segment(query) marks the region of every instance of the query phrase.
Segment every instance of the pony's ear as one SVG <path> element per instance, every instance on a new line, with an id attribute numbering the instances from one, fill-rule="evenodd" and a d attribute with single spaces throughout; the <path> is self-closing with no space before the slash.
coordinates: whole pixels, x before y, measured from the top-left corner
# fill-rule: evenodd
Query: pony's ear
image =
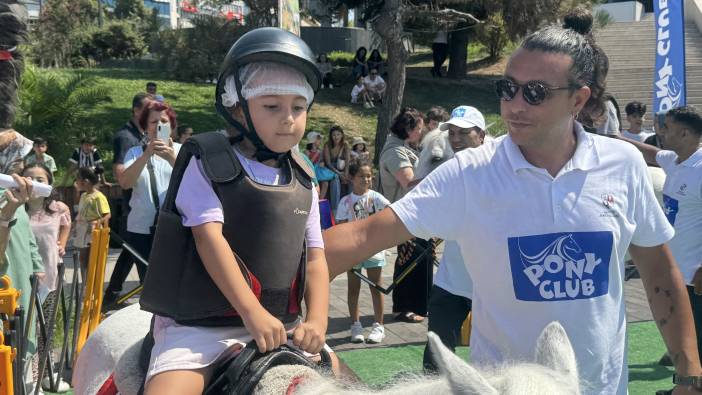
<path id="1" fill-rule="evenodd" d="M 467 395 L 498 395 L 497 390 L 491 386 L 479 372 L 470 366 L 452 352 L 444 345 L 436 334 L 429 332 L 428 334 L 430 350 L 436 364 L 440 369 L 441 373 L 445 375 L 454 394 Z"/>
<path id="2" fill-rule="evenodd" d="M 577 382 L 578 378 L 576 358 L 573 349 L 566 332 L 560 323 L 554 321 L 545 327 L 538 339 L 536 349 L 535 362 L 551 369 L 568 374 Z"/>

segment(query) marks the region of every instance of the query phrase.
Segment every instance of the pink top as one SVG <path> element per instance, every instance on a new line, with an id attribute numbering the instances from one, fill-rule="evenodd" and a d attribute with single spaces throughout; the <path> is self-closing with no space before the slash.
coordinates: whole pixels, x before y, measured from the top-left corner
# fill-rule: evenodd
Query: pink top
<path id="1" fill-rule="evenodd" d="M 43 209 L 31 215 L 30 220 L 31 227 L 36 239 L 38 249 L 44 265 L 45 278 L 39 282 L 39 294 L 42 301 L 49 292 L 56 290 L 57 276 L 58 271 L 57 269 L 58 263 L 63 261 L 59 255 L 58 240 L 60 226 L 70 226 L 71 222 L 71 217 L 69 209 L 63 202 L 57 201 L 53 201 L 48 207 L 55 212 L 51 215 Z"/>
<path id="2" fill-rule="evenodd" d="M 221 203 L 211 186 L 210 180 L 203 174 L 201 162 L 193 157 L 188 165 L 183 176 L 176 199 L 176 206 L 183 218 L 183 226 L 192 227 L 211 222 L 224 222 L 224 217 Z M 247 159 L 236 150 L 235 151 L 244 169 L 250 177 L 261 184 L 274 185 L 281 185 L 281 169 L 269 167 L 257 161 Z M 312 191 L 313 197 L 310 212 L 307 220 L 306 239 L 308 248 L 324 248 L 320 224 L 318 196 L 317 191 L 313 187 Z"/>

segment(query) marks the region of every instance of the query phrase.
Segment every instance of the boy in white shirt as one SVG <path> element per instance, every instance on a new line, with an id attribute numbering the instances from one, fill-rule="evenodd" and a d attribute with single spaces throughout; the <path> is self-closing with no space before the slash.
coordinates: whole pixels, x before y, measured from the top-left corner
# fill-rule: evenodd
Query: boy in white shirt
<path id="1" fill-rule="evenodd" d="M 351 96 L 351 103 L 359 103 L 359 96 L 363 100 L 364 108 L 373 108 L 374 106 L 367 89 L 364 83 L 364 77 L 358 76 L 355 84 L 352 89 Z"/>
<path id="2" fill-rule="evenodd" d="M 634 100 L 626 105 L 625 110 L 629 124 L 629 130 L 623 131 L 622 136 L 636 141 L 643 142 L 650 136 L 654 135 L 653 131 L 643 130 L 643 124 L 644 118 L 647 108 L 645 104 Z"/>
<path id="3" fill-rule="evenodd" d="M 386 85 L 384 80 L 379 74 L 378 69 L 371 69 L 369 75 L 364 78 L 364 84 L 373 102 L 374 101 L 378 101 L 382 103 L 382 98 L 384 94 L 386 89 Z"/>

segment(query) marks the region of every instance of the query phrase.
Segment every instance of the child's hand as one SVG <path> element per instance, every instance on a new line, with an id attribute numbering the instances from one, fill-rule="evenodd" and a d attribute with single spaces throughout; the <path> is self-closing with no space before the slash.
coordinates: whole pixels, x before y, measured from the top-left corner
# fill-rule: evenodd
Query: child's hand
<path id="1" fill-rule="evenodd" d="M 319 323 L 312 321 L 307 321 L 299 324 L 293 331 L 293 344 L 306 352 L 314 354 L 319 353 L 325 342 L 326 325 L 323 323 Z"/>
<path id="2" fill-rule="evenodd" d="M 61 256 L 62 258 L 65 254 L 65 245 L 64 245 L 59 241 L 57 241 L 57 245 L 60 258 Z"/>
<path id="3" fill-rule="evenodd" d="M 272 351 L 287 342 L 287 335 L 283 323 L 272 315 L 261 306 L 260 309 L 253 312 L 246 317 L 242 316 L 245 326 L 256 342 L 260 352 Z"/>

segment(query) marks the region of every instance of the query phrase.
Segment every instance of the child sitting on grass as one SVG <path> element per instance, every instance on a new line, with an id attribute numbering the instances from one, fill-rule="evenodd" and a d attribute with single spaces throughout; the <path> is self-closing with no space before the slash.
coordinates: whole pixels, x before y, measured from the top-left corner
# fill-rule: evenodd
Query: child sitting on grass
<path id="1" fill-rule="evenodd" d="M 356 83 L 352 89 L 351 96 L 351 103 L 355 104 L 359 102 L 359 96 L 362 100 L 365 108 L 373 108 L 374 106 L 373 102 L 368 91 L 365 86 L 363 76 L 357 76 Z"/>
<path id="2" fill-rule="evenodd" d="M 380 211 L 391 204 L 382 194 L 370 189 L 372 184 L 372 169 L 370 163 L 365 160 L 349 165 L 349 172 L 352 182 L 352 192 L 341 199 L 338 206 L 336 218 L 338 224 L 366 218 Z M 360 322 L 360 315 L 358 303 L 360 290 L 360 279 L 350 270 L 348 274 L 348 305 L 352 323 L 351 328 L 351 342 L 356 343 L 364 342 L 363 328 Z M 375 288 L 371 288 L 371 292 L 374 314 L 374 321 L 367 342 L 376 344 L 382 342 L 385 336 L 383 324 L 383 294 Z M 382 285 L 382 268 L 385 264 L 385 254 L 384 250 L 353 268 L 360 270 L 365 268 L 369 279 L 378 285 Z"/>

